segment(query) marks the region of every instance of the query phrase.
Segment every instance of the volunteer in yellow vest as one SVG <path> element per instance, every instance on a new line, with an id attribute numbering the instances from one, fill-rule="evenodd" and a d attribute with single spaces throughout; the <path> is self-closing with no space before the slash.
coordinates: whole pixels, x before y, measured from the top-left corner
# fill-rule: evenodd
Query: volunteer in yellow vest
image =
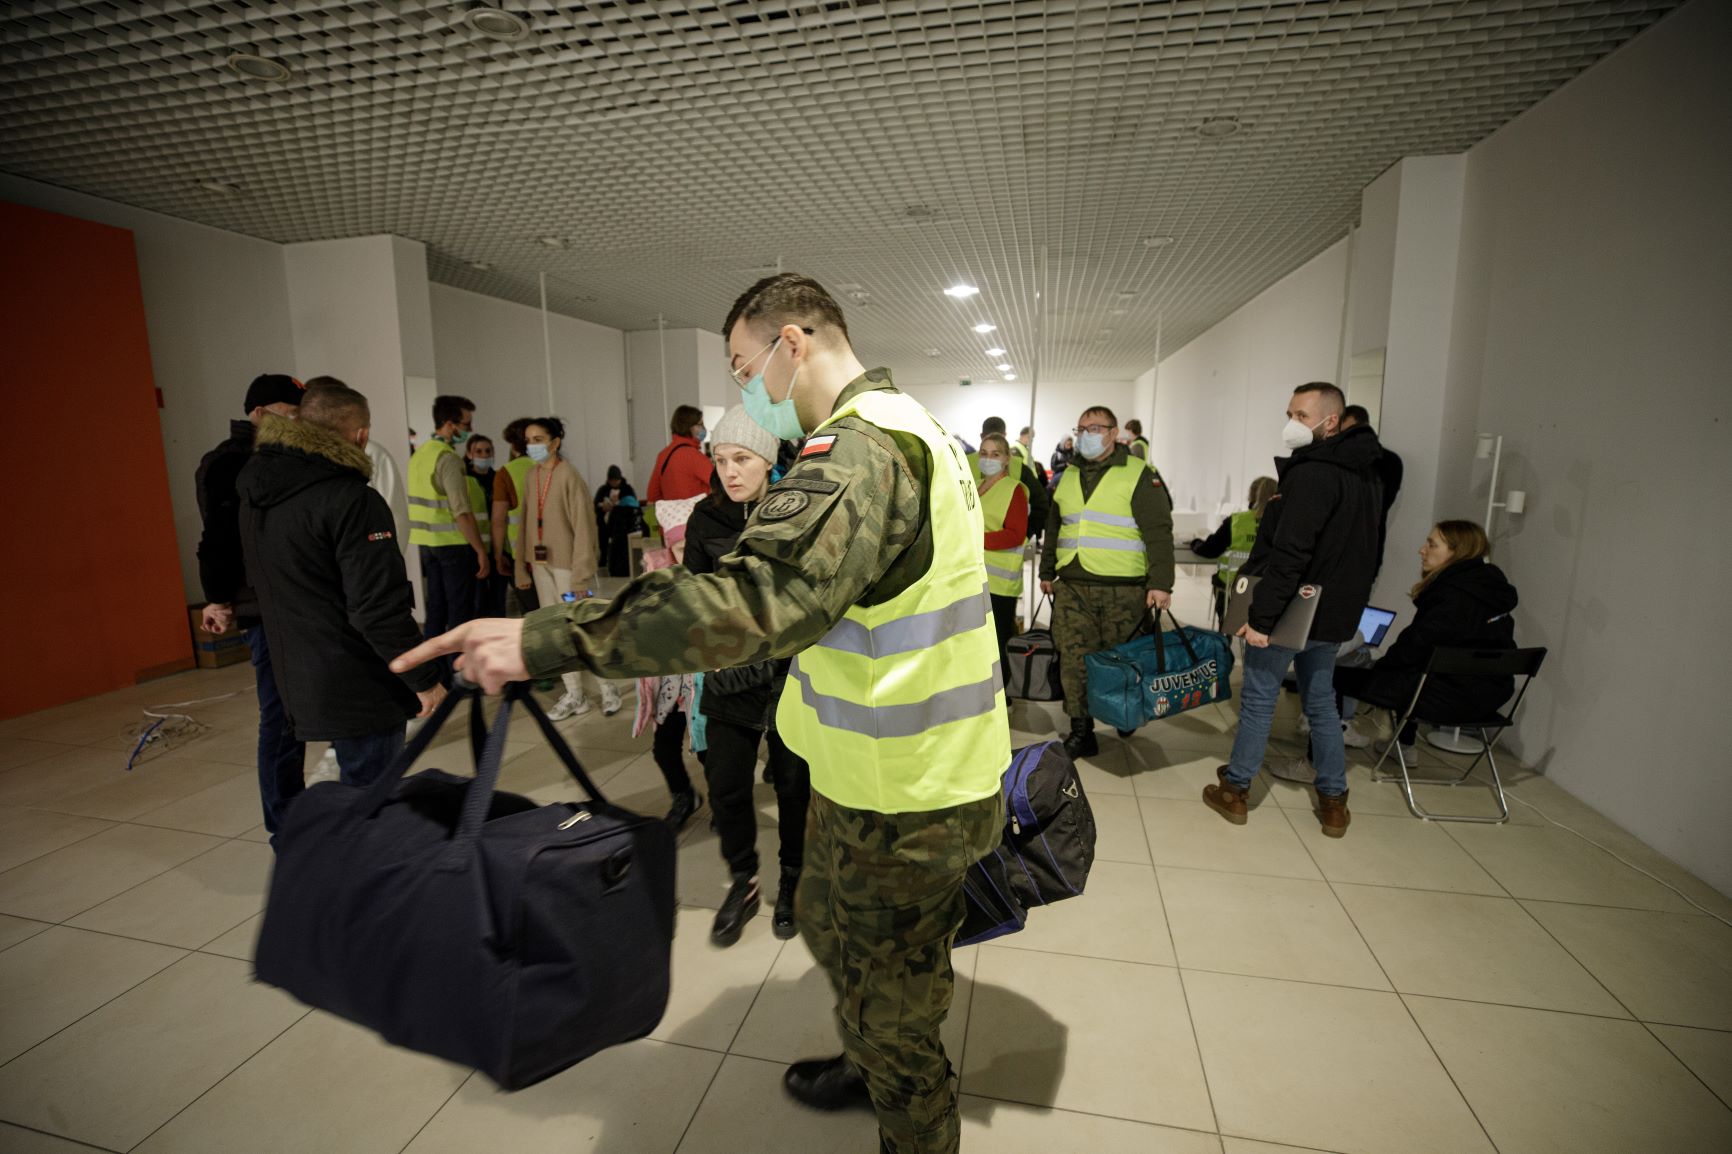
<path id="1" fill-rule="evenodd" d="M 495 446 L 489 437 L 473 433 L 465 443 L 465 465 L 470 503 L 475 515 L 478 534 L 485 545 L 491 546 L 491 498 L 495 469 Z M 500 567 L 492 566 L 489 575 L 478 580 L 474 617 L 504 616 L 505 589 L 509 583 Z"/>
<path id="2" fill-rule="evenodd" d="M 419 547 L 423 584 L 426 637 L 433 638 L 474 617 L 478 582 L 491 573 L 488 549 L 478 528 L 461 451 L 472 432 L 475 403 L 457 395 L 436 397 L 431 411 L 436 431 L 412 456 L 409 467 L 408 492 L 411 544 Z"/>
<path id="3" fill-rule="evenodd" d="M 1005 437 L 1000 432 L 983 435 L 978 453 L 979 482 L 985 529 L 984 540 L 986 570 L 997 636 L 1001 667 L 1007 663 L 1006 643 L 1014 631 L 1016 610 L 1023 590 L 1024 545 L 1028 535 L 1029 503 L 1027 486 L 1017 477 L 1017 462 Z"/>
<path id="4" fill-rule="evenodd" d="M 813 794 L 796 909 L 798 929 L 833 985 L 843 1056 L 789 1066 L 784 1083 L 794 1098 L 820 1109 L 872 1101 L 884 1149 L 901 1154 L 950 1154 L 960 1146 L 956 1093 L 939 1034 L 954 992 L 949 948 L 964 915 L 964 871 L 999 842 L 1004 824 L 998 784 L 1009 757 L 1009 733 L 990 612 L 979 495 L 961 450 L 920 404 L 894 388 L 887 369 L 865 370 L 852 351 L 841 310 L 823 288 L 805 276 L 783 274 L 760 281 L 737 300 L 725 324 L 732 370 L 752 418 L 782 440 L 810 435 L 788 474 L 757 507 L 732 554 L 701 576 L 678 567 L 646 573 L 612 600 L 545 608 L 521 621 L 476 621 L 403 657 L 410 666 L 437 653 L 463 653 L 463 668 L 485 686 L 579 668 L 610 677 L 675 674 L 795 655 L 776 721 L 785 743 L 810 763 Z"/>
<path id="5" fill-rule="evenodd" d="M 1129 435 L 1127 443 L 1131 455 L 1147 462 L 1149 454 L 1149 442 L 1143 433 L 1142 426 L 1139 419 L 1132 418 L 1127 420 L 1125 424 L 1125 432 Z"/>
<path id="6" fill-rule="evenodd" d="M 1028 459 L 1012 459 L 1006 466 L 1007 475 L 1022 484 L 1029 506 L 1027 537 L 1033 537 L 1045 523 L 1050 499 L 1042 477 Z M 1001 417 L 991 416 L 982 421 L 981 442 L 992 436 L 1005 437 L 1006 425 Z M 965 455 L 971 474 L 978 485 L 983 480 L 979 463 L 980 451 L 975 449 Z"/>
<path id="7" fill-rule="evenodd" d="M 539 602 L 533 587 L 527 590 L 517 589 L 511 577 L 515 570 L 514 551 L 523 512 L 525 496 L 525 479 L 535 463 L 527 454 L 526 429 L 533 418 L 521 417 L 509 423 L 501 433 L 509 448 L 510 460 L 495 470 L 490 503 L 490 534 L 495 571 L 505 576 L 506 598 L 506 615 L 516 617 L 539 606 Z"/>
<path id="8" fill-rule="evenodd" d="M 1152 608 L 1170 606 L 1174 575 L 1171 505 L 1158 473 L 1117 442 L 1117 419 L 1110 409 L 1099 406 L 1085 410 L 1075 431 L 1075 456 L 1058 483 L 1048 516 L 1040 566 L 1041 591 L 1053 594 L 1052 626 L 1071 731 L 1063 744 L 1073 758 L 1097 754 L 1098 745 L 1087 706 L 1086 655 L 1128 641 Z"/>
<path id="9" fill-rule="evenodd" d="M 1190 543 L 1190 549 L 1198 557 L 1218 560 L 1217 572 L 1211 578 L 1217 620 L 1224 620 L 1226 592 L 1239 568 L 1248 560 L 1265 506 L 1277 491 L 1278 483 L 1274 477 L 1257 477 L 1250 486 L 1247 510 L 1234 513 L 1224 520 L 1208 538 L 1195 538 Z"/>

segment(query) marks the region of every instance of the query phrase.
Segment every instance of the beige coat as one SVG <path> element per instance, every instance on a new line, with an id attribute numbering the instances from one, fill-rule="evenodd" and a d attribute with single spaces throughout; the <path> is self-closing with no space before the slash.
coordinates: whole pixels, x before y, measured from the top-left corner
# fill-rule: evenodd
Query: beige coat
<path id="1" fill-rule="evenodd" d="M 596 524 L 593 506 L 585 481 L 573 465 L 560 458 L 539 463 L 524 476 L 521 523 L 515 549 L 517 582 L 529 582 L 537 544 L 547 545 L 547 567 L 571 570 L 571 591 L 581 596 L 592 586 L 597 566 Z M 545 507 L 540 503 L 545 486 Z"/>

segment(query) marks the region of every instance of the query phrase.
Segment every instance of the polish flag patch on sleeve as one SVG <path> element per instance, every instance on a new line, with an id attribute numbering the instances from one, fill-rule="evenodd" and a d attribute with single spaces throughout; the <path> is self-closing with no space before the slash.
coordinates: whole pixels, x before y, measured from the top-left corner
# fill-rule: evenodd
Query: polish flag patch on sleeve
<path id="1" fill-rule="evenodd" d="M 810 437 L 799 453 L 799 459 L 803 460 L 826 456 L 832 453 L 837 437 L 833 434 Z"/>

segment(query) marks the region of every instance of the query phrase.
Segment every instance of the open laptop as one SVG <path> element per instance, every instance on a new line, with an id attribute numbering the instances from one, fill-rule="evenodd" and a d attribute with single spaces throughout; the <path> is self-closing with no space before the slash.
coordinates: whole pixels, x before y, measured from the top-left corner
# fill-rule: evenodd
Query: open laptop
<path id="1" fill-rule="evenodd" d="M 1359 633 L 1364 639 L 1365 645 L 1370 648 L 1376 648 L 1380 646 L 1396 617 L 1395 612 L 1369 605 L 1363 610 L 1359 626 Z"/>
<path id="2" fill-rule="evenodd" d="M 1297 594 L 1289 603 L 1269 636 L 1272 644 L 1288 649 L 1301 649 L 1307 644 L 1318 604 L 1322 598 L 1323 586 L 1315 584 L 1304 584 L 1299 587 Z M 1247 623 L 1255 588 L 1262 578 L 1241 573 L 1234 579 L 1222 631 L 1231 636 Z"/>

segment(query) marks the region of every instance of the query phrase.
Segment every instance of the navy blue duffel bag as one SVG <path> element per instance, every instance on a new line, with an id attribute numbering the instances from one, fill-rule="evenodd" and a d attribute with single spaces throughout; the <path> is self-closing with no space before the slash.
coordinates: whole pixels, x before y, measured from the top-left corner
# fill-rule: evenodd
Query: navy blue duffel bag
<path id="1" fill-rule="evenodd" d="M 607 1047 L 647 1035 L 659 1022 L 667 1004 L 675 910 L 675 842 L 665 823 L 609 805 L 521 683 L 509 687 L 491 731 L 484 726 L 480 694 L 471 685 L 454 690 L 385 774 L 369 787 L 316 783 L 293 802 L 278 838 L 278 855 L 256 955 L 257 977 L 307 1003 L 375 1030 L 389 1042 L 480 1069 L 506 1090 L 532 1085 Z M 511 710 L 521 702 L 590 800 L 541 806 L 497 788 Z M 430 769 L 404 777 L 461 700 L 473 699 L 470 736 L 478 770 L 472 779 Z"/>
<path id="2" fill-rule="evenodd" d="M 1087 702 L 1090 715 L 1127 735 L 1149 721 L 1165 718 L 1231 698 L 1230 677 L 1235 663 L 1228 637 L 1220 633 L 1180 624 L 1168 614 L 1174 629 L 1160 632 L 1158 610 L 1149 630 L 1114 648 L 1086 655 Z"/>

